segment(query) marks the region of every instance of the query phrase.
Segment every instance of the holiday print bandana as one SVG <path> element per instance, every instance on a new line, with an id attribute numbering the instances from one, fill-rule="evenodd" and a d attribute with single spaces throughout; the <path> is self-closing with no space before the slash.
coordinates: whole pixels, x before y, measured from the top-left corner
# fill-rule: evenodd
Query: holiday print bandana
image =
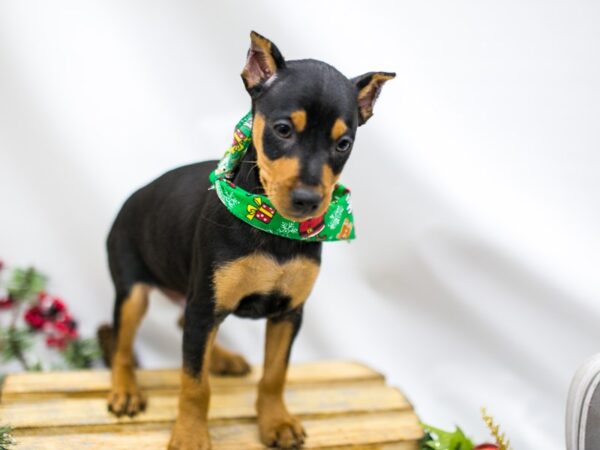
<path id="1" fill-rule="evenodd" d="M 235 129 L 233 142 L 209 178 L 220 200 L 233 215 L 252 226 L 266 232 L 290 239 L 305 241 L 328 241 L 351 240 L 355 238 L 354 223 L 350 201 L 350 191 L 339 183 L 334 188 L 330 205 L 326 213 L 319 217 L 311 218 L 302 222 L 297 222 L 287 219 L 280 215 L 269 200 L 267 196 L 250 193 L 236 185 L 231 181 L 240 162 L 252 142 L 252 111 L 240 120 Z"/>

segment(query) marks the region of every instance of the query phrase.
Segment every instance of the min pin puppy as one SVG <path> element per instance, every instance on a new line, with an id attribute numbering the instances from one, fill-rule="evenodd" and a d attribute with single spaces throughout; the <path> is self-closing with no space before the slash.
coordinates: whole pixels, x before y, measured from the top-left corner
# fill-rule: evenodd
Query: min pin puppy
<path id="1" fill-rule="evenodd" d="M 319 273 L 322 243 L 287 239 L 254 228 L 231 214 L 210 188 L 209 175 L 219 161 L 206 161 L 172 170 L 137 191 L 126 201 L 115 220 L 107 240 L 109 266 L 116 292 L 114 311 L 114 348 L 112 358 L 112 387 L 108 400 L 109 410 L 118 415 L 134 415 L 144 409 L 146 401 L 136 382 L 132 349 L 135 333 L 147 309 L 149 292 L 157 288 L 172 298 L 186 299 L 183 326 L 183 363 L 178 415 L 170 437 L 169 449 L 204 450 L 212 448 L 206 418 L 210 394 L 208 374 L 245 375 L 250 369 L 243 357 L 218 345 L 214 340 L 220 323 L 230 314 L 242 317 L 267 319 L 264 370 L 258 389 L 256 407 L 261 441 L 266 445 L 285 449 L 300 448 L 306 435 L 299 419 L 288 412 L 283 397 L 288 362 L 292 344 L 301 325 L 303 306 Z M 328 209 L 333 190 L 352 149 L 357 128 L 372 116 L 374 104 L 385 82 L 395 77 L 394 73 L 372 72 L 350 79 L 328 64 L 311 59 L 286 61 L 274 43 L 252 31 L 251 44 L 241 78 L 251 98 L 253 117 L 252 142 L 232 181 L 249 192 L 265 194 L 283 217 L 298 222 L 322 215 Z"/>

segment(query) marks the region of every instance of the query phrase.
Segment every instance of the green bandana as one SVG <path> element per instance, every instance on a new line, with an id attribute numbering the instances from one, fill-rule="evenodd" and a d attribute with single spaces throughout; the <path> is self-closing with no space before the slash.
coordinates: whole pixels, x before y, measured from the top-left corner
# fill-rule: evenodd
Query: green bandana
<path id="1" fill-rule="evenodd" d="M 220 200 L 233 215 L 252 226 L 266 232 L 290 239 L 305 241 L 326 241 L 349 240 L 355 239 L 354 224 L 350 199 L 350 191 L 338 182 L 333 191 L 330 206 L 324 215 L 301 222 L 296 222 L 285 218 L 278 213 L 266 195 L 253 194 L 248 192 L 236 185 L 231 181 L 242 158 L 252 142 L 252 113 L 250 112 L 240 120 L 235 129 L 233 142 L 209 178 Z"/>

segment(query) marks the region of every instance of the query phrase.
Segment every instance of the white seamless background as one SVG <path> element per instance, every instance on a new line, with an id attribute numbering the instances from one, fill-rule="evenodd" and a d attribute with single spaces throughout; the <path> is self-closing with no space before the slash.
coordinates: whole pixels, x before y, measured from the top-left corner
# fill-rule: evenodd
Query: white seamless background
<path id="1" fill-rule="evenodd" d="M 600 127 L 600 3 L 587 1 L 482 1 L 370 2 L 315 1 L 291 2 L 19 1 L 1 0 L 0 9 L 0 257 L 12 265 L 34 264 L 52 277 L 49 290 L 65 296 L 86 335 L 111 317 L 113 293 L 106 265 L 104 238 L 117 211 L 129 193 L 173 166 L 220 157 L 230 141 L 233 126 L 250 105 L 240 78 L 251 28 L 272 39 L 288 59 L 311 57 L 329 62 L 351 77 L 372 70 L 397 71 L 397 78 L 385 86 L 370 122 L 361 129 L 342 180 L 353 189 L 358 238 L 353 244 L 325 244 L 323 270 L 308 303 L 304 325 L 293 352 L 293 361 L 344 357 L 368 362 L 409 394 L 423 420 L 446 428 L 458 424 L 481 440 L 487 436 L 479 417 L 479 406 L 486 405 L 510 435 L 516 449 L 563 449 L 563 411 L 569 379 L 581 360 L 598 350 L 600 339 L 600 239 Z M 180 361 L 180 334 L 175 325 L 179 309 L 156 294 L 136 345 L 145 367 L 177 366 Z M 220 335 L 221 341 L 259 363 L 262 353 L 264 323 L 229 319 Z"/>

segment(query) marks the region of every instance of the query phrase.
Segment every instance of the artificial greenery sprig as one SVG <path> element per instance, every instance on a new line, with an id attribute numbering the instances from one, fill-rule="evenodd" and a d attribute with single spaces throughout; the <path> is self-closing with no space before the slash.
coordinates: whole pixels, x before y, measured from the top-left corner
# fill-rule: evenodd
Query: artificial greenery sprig
<path id="1" fill-rule="evenodd" d="M 47 279 L 44 275 L 37 271 L 32 267 L 25 269 L 19 268 L 15 268 L 12 272 L 7 288 L 10 298 L 18 302 L 32 300 L 39 292 L 43 291 L 46 285 Z"/>
<path id="2" fill-rule="evenodd" d="M 77 339 L 69 342 L 62 354 L 63 357 L 68 367 L 72 369 L 90 368 L 94 362 L 101 357 L 101 352 L 97 340 L 93 338 L 86 338 L 84 339 Z"/>
<path id="3" fill-rule="evenodd" d="M 16 444 L 15 440 L 12 436 L 12 428 L 8 426 L 0 426 L 0 450 L 8 450 Z"/>
<path id="4" fill-rule="evenodd" d="M 485 408 L 482 408 L 482 417 L 489 429 L 496 442 L 494 443 L 485 443 L 475 446 L 471 439 L 466 436 L 462 430 L 457 427 L 453 432 L 445 431 L 440 429 L 426 424 L 422 424 L 425 434 L 420 444 L 420 450 L 511 450 L 510 443 L 507 439 L 505 434 L 500 432 L 499 427 L 494 421 L 491 415 L 488 414 Z"/>
<path id="5" fill-rule="evenodd" d="M 425 438 L 421 441 L 421 450 L 472 450 L 474 446 L 473 442 L 467 437 L 461 429 L 457 427 L 452 433 L 429 425 L 423 424 L 423 427 L 426 433 Z"/>
<path id="6" fill-rule="evenodd" d="M 25 370 L 29 370 L 30 366 L 26 358 L 26 352 L 33 346 L 32 336 L 29 329 L 17 327 L 15 324 L 11 324 L 8 328 L 0 328 L 0 353 L 3 362 L 8 362 L 14 359 L 18 360 L 21 365 Z"/>

